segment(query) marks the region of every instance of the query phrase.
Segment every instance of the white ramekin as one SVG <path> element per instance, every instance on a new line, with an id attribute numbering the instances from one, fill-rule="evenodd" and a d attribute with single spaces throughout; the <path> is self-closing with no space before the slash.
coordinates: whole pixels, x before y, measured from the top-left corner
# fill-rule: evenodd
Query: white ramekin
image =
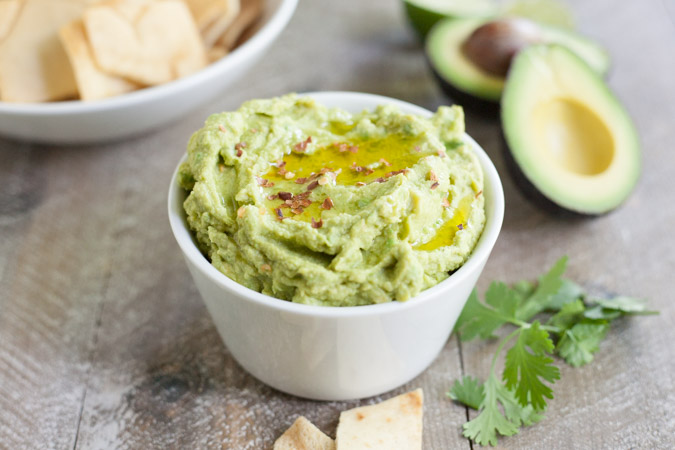
<path id="1" fill-rule="evenodd" d="M 178 186 L 175 172 L 169 189 L 168 206 L 170 225 L 198 289 L 226 346 L 237 361 L 256 378 L 277 389 L 297 396 L 319 400 L 344 400 L 373 396 L 393 389 L 409 381 L 428 367 L 444 346 L 463 307 L 478 279 L 500 232 L 504 211 L 504 197 L 500 179 L 494 166 L 484 151 L 474 140 L 466 136 L 482 166 L 485 177 L 484 190 L 487 220 L 482 236 L 468 261 L 446 280 L 407 301 L 354 307 L 327 307 L 303 305 L 277 299 L 251 290 L 233 281 L 213 267 L 198 249 L 186 223 L 183 207 L 185 192 Z M 428 110 L 394 99 L 369 94 L 342 92 L 307 93 L 321 104 L 356 112 L 386 103 L 395 104 L 404 112 L 427 116 L 432 115 Z"/>

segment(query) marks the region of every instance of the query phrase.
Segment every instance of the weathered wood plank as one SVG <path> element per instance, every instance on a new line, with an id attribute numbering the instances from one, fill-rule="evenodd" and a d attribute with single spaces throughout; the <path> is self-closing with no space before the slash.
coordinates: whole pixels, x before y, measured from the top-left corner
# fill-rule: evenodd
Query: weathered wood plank
<path id="1" fill-rule="evenodd" d="M 115 175 L 106 168 L 110 155 L 80 152 L 64 148 L 54 149 L 33 147 L 1 141 L 0 178 L 8 182 L 0 197 L 0 229 L 2 233 L 0 276 L 0 446 L 7 448 L 29 448 L 35 446 L 54 448 L 68 448 L 74 445 L 89 365 L 94 325 L 107 275 L 107 252 L 112 243 L 107 234 L 109 220 L 116 206 L 105 198 L 107 186 L 115 183 Z"/>

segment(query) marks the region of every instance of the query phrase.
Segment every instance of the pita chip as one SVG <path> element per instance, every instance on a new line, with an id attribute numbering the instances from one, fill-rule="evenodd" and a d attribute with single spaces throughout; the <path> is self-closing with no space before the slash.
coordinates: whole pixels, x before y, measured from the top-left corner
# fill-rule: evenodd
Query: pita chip
<path id="1" fill-rule="evenodd" d="M 142 86 L 125 79 L 102 72 L 96 64 L 95 60 L 88 41 L 83 23 L 78 20 L 63 27 L 60 31 L 60 38 L 72 65 L 81 99 L 86 101 L 100 99 L 129 92 L 137 89 Z"/>
<path id="2" fill-rule="evenodd" d="M 221 59 L 229 53 L 230 52 L 226 49 L 218 45 L 215 45 L 207 51 L 207 55 L 210 63 L 216 62 L 217 61 Z"/>
<path id="3" fill-rule="evenodd" d="M 213 0 L 213 2 L 219 6 L 220 10 L 215 20 L 209 23 L 201 32 L 203 40 L 207 48 L 209 48 L 213 46 L 227 29 L 231 26 L 239 14 L 241 9 L 240 6 L 240 0 Z"/>
<path id="4" fill-rule="evenodd" d="M 304 417 L 300 416 L 287 431 L 275 441 L 273 450 L 335 450 L 335 442 L 321 431 Z"/>
<path id="5" fill-rule="evenodd" d="M 420 450 L 422 446 L 423 408 L 423 394 L 421 388 L 411 392 L 394 397 L 378 404 L 356 408 L 341 413 L 336 438 L 337 450 L 381 449 L 386 450 L 392 449 L 403 450 Z"/>
<path id="6" fill-rule="evenodd" d="M 205 49 L 191 13 L 184 2 L 180 0 L 164 0 L 160 2 L 148 2 L 144 8 L 138 8 L 139 0 L 112 0 L 89 8 L 84 12 L 84 23 L 89 41 L 98 66 L 107 73 L 129 79 L 140 84 L 151 85 L 163 83 L 193 73 L 207 65 L 208 61 Z"/>
<path id="7" fill-rule="evenodd" d="M 218 45 L 222 47 L 230 50 L 235 47 L 236 44 L 247 29 L 253 25 L 262 14 L 263 8 L 263 4 L 262 0 L 242 0 L 240 12 L 234 21 L 220 36 L 217 42 Z"/>
<path id="8" fill-rule="evenodd" d="M 191 12 L 200 31 L 204 31 L 211 25 L 226 16 L 233 18 L 239 13 L 239 0 L 184 0 Z"/>
<path id="9" fill-rule="evenodd" d="M 24 0 L 10 32 L 0 44 L 0 93 L 2 101 L 15 102 L 37 102 L 68 99 L 75 97 L 78 91 L 69 61 L 58 37 L 60 27 L 78 18 L 84 7 L 84 2 L 62 0 Z"/>
<path id="10" fill-rule="evenodd" d="M 8 35 L 17 16 L 21 5 L 21 0 L 0 0 L 0 43 Z"/>

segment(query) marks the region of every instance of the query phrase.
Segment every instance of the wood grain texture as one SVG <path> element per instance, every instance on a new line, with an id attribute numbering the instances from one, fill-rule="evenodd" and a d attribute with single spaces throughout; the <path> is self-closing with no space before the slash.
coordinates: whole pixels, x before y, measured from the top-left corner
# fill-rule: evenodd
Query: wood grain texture
<path id="1" fill-rule="evenodd" d="M 485 377 L 496 343 L 489 342 L 458 343 L 453 336 L 432 366 L 409 384 L 377 398 L 346 402 L 313 402 L 282 394 L 258 382 L 239 367 L 224 347 L 194 287 L 168 225 L 164 206 L 169 179 L 190 135 L 211 112 L 235 109 L 244 100 L 295 91 L 354 90 L 392 96 L 432 109 L 449 102 L 436 87 L 426 67 L 421 46 L 405 24 L 399 2 L 393 0 L 328 2 L 301 2 L 289 26 L 255 70 L 212 103 L 155 133 L 113 144 L 74 148 L 54 148 L 0 141 L 0 377 L 0 448 L 83 448 L 207 448 L 266 449 L 301 414 L 334 438 L 340 410 L 372 403 L 416 387 L 425 388 L 425 449 L 471 448 L 460 432 L 467 413 L 443 395 L 462 371 Z M 508 448 L 675 448 L 675 304 L 671 301 L 670 282 L 675 265 L 674 151 L 675 90 L 673 86 L 675 29 L 660 1 L 626 2 L 572 0 L 581 29 L 607 46 L 615 63 L 609 82 L 636 120 L 644 148 L 644 173 L 636 192 L 620 210 L 593 220 L 562 220 L 536 210 L 515 190 L 501 159 L 498 121 L 467 114 L 467 128 L 492 158 L 503 177 L 507 204 L 504 228 L 478 286 L 482 291 L 493 278 L 509 281 L 532 277 L 564 253 L 570 255 L 569 275 L 592 291 L 646 296 L 662 315 L 619 322 L 610 332 L 595 362 L 581 369 L 564 368 L 545 421 L 499 443 Z"/>

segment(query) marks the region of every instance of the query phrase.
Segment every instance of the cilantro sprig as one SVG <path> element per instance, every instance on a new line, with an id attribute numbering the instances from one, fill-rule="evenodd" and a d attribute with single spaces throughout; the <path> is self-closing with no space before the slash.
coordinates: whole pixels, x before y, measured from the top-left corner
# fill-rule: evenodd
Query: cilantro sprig
<path id="1" fill-rule="evenodd" d="M 506 325 L 516 326 L 514 330 L 499 342 L 485 384 L 475 377 L 467 376 L 455 381 L 447 395 L 452 399 L 480 412 L 478 415 L 463 426 L 465 436 L 480 445 L 497 445 L 498 435 L 510 436 L 518 433 L 521 426 L 527 426 L 542 420 L 549 399 L 553 399 L 553 386 L 560 377 L 560 370 L 554 363 L 553 355 L 558 356 L 571 366 L 578 367 L 591 362 L 612 321 L 626 315 L 658 314 L 653 311 L 648 311 L 644 300 L 625 296 L 605 299 L 589 297 L 579 285 L 563 277 L 567 263 L 567 257 L 563 257 L 535 283 L 522 281 L 510 286 L 502 282 L 492 282 L 485 294 L 485 301 L 481 303 L 474 289 L 457 322 L 456 328 L 462 341 L 494 338 L 496 331 Z M 497 374 L 497 364 L 503 351 L 509 343 L 513 343 L 504 358 L 504 368 L 500 379 Z"/>

